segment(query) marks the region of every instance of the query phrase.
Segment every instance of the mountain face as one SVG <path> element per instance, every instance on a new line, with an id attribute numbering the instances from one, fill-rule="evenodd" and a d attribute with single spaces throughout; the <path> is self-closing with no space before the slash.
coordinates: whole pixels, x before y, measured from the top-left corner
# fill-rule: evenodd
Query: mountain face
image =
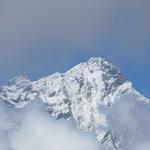
<path id="1" fill-rule="evenodd" d="M 121 108 L 123 111 L 124 106 L 133 106 L 134 101 L 134 110 L 139 109 L 138 105 L 144 105 L 144 107 L 148 107 L 148 113 L 149 113 L 149 100 L 144 97 L 137 92 L 132 85 L 132 83 L 114 66 L 103 59 L 99 58 L 92 58 L 84 63 L 79 64 L 68 71 L 64 73 L 56 73 L 52 75 L 42 78 L 36 81 L 30 81 L 25 74 L 18 77 L 14 78 L 9 81 L 7 85 L 0 87 L 0 98 L 9 104 L 16 107 L 16 108 L 21 109 L 29 103 L 34 100 L 38 99 L 45 103 L 47 107 L 46 108 L 51 116 L 57 119 L 64 118 L 68 120 L 70 119 L 74 119 L 77 125 L 77 128 L 84 131 L 91 132 L 95 133 L 100 143 L 105 145 L 106 149 L 125 150 L 129 149 L 124 146 L 130 144 L 129 139 L 134 133 L 127 129 L 132 128 L 135 129 L 134 125 L 129 127 L 126 123 L 122 124 L 125 118 L 124 114 L 127 109 L 124 110 L 123 115 L 118 117 L 122 118 L 122 122 L 117 123 L 118 121 L 116 118 L 118 114 L 122 114 L 119 109 Z M 149 116 L 149 114 L 144 114 L 145 115 Z M 124 131 L 122 127 L 124 127 Z"/>

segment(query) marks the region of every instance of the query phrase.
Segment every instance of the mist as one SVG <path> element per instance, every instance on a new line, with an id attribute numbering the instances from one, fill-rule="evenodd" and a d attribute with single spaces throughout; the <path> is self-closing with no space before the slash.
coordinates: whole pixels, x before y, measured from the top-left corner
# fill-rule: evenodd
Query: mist
<path id="1" fill-rule="evenodd" d="M 107 122 L 109 127 L 113 132 L 113 133 L 121 143 L 120 146 L 123 150 L 149 150 L 150 148 L 150 117 L 149 119 L 150 113 L 150 105 L 146 103 L 142 102 L 142 100 L 133 93 L 128 93 L 124 95 L 123 95 L 118 102 L 117 102 L 108 109 L 106 114 L 108 122 Z"/>
<path id="2" fill-rule="evenodd" d="M 0 103 L 0 149 L 3 150 L 42 150 L 40 149 L 47 150 L 61 150 L 59 149 L 66 150 L 89 150 L 93 149 L 95 150 L 99 150 L 100 146 L 93 134 L 84 133 L 76 129 L 76 127 L 73 121 L 60 120 L 56 120 L 50 117 L 50 116 L 46 110 L 44 105 L 38 100 L 34 100 L 36 101 L 30 103 L 27 107 L 21 110 L 16 109 L 13 107 L 7 104 L 1 100 Z"/>
<path id="3" fill-rule="evenodd" d="M 67 120 L 63 119 L 57 120 L 51 117 L 46 108 L 46 105 L 38 99 L 35 99 L 22 109 L 18 109 L 3 100 L 0 100 L 0 150 L 57 150 L 95 150 L 112 150 L 107 147 L 107 144 L 101 145 L 96 138 L 96 135 L 78 130 L 76 124 L 73 119 Z M 122 96 L 119 101 L 115 102 L 113 105 L 109 106 L 100 105 L 99 110 L 101 114 L 105 115 L 108 130 L 112 133 L 116 140 L 119 141 L 119 146 L 124 150 L 149 150 L 150 144 L 150 117 L 149 119 L 150 111 L 150 105 L 141 101 L 140 97 L 138 97 L 132 93 L 127 93 Z"/>

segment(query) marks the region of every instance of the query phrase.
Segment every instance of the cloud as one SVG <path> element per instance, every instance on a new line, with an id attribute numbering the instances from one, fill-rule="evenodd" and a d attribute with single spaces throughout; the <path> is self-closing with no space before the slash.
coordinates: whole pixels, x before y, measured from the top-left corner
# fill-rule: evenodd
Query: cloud
<path id="1" fill-rule="evenodd" d="M 40 149 L 49 150 L 58 150 L 62 149 L 69 150 L 89 150 L 93 149 L 95 150 L 99 150 L 100 146 L 97 141 L 92 134 L 83 133 L 77 130 L 73 122 L 71 122 L 63 120 L 56 120 L 50 117 L 50 116 L 45 109 L 43 104 L 38 101 L 39 100 L 35 101 L 28 105 L 25 109 L 21 110 L 15 110 L 6 105 L 2 102 L 0 109 L 1 114 L 0 115 L 1 126 L 0 129 L 1 132 L 0 137 L 0 148 L 3 150 L 9 150 L 7 149 L 14 150 L 42 150 Z"/>
<path id="2" fill-rule="evenodd" d="M 56 120 L 50 117 L 43 103 L 36 99 L 33 101 L 23 109 L 17 109 L 12 106 L 4 101 L 0 99 L 0 148 L 3 150 L 42 150 L 40 149 L 48 150 L 58 150 L 62 149 L 69 150 L 104 150 L 109 149 L 106 145 L 102 145 L 97 141 L 96 136 L 90 133 L 85 133 L 81 131 L 77 130 L 76 125 L 73 120 L 68 121 L 66 120 Z M 148 150 L 150 143 L 150 121 L 149 116 L 150 112 L 149 105 L 144 103 L 137 97 L 132 93 L 129 93 L 122 96 L 119 101 L 118 101 L 111 106 L 100 105 L 99 113 L 106 115 L 106 120 L 108 129 L 113 135 L 114 140 L 120 141 L 120 146 L 124 150 L 142 150 L 140 149 Z"/>
<path id="3" fill-rule="evenodd" d="M 128 94 L 123 95 L 118 102 L 110 107 L 108 112 L 107 113 L 107 117 L 108 123 L 115 136 L 119 139 L 121 143 L 120 146 L 125 150 L 130 150 L 128 149 L 135 150 L 142 150 L 140 149 L 148 150 L 148 148 L 150 145 L 150 140 L 149 142 L 150 136 L 150 129 L 149 131 L 150 125 L 150 121 L 149 117 L 150 111 L 150 107 L 148 104 L 141 102 L 141 100 L 132 93 L 128 93 Z"/>
<path id="4" fill-rule="evenodd" d="M 144 150 L 149 150 L 150 145 L 149 141 L 142 143 L 135 146 L 133 150 L 139 150 L 143 149 Z"/>

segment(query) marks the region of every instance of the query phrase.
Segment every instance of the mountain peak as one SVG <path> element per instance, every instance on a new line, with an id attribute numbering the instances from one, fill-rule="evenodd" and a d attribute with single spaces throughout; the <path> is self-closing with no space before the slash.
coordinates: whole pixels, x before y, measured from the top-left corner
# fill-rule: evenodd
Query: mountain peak
<path id="1" fill-rule="evenodd" d="M 13 79 L 9 81 L 7 85 L 0 88 L 0 97 L 4 100 L 8 102 L 18 108 L 22 108 L 26 105 L 32 100 L 39 99 L 47 105 L 47 109 L 50 115 L 57 119 L 64 118 L 68 119 L 73 118 L 77 124 L 78 128 L 85 131 L 91 131 L 95 133 L 100 141 L 105 141 L 106 135 L 112 135 L 107 126 L 106 119 L 105 115 L 99 111 L 99 106 L 108 106 L 112 105 L 118 101 L 122 95 L 131 92 L 137 95 L 143 97 L 132 87 L 132 83 L 126 79 L 119 69 L 105 60 L 99 57 L 93 57 L 86 62 L 81 63 L 69 70 L 65 73 L 56 73 L 47 77 L 44 77 L 36 81 L 32 81 L 28 80 L 26 75 L 22 75 Z M 98 128 L 101 127 L 102 129 Z"/>
<path id="2" fill-rule="evenodd" d="M 90 63 L 93 64 L 91 63 L 101 64 L 101 63 L 104 59 L 105 58 L 97 57 L 91 57 L 88 61 L 89 65 Z"/>

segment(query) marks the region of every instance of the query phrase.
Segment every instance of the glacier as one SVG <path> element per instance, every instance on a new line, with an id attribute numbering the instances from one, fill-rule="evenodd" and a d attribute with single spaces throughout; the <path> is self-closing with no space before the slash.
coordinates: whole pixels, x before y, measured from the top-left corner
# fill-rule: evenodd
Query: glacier
<path id="1" fill-rule="evenodd" d="M 118 68 L 100 57 L 94 57 L 85 62 L 81 63 L 64 73 L 56 73 L 46 77 L 44 77 L 36 81 L 32 81 L 24 74 L 12 79 L 5 85 L 0 87 L 0 100 L 10 107 L 19 112 L 34 101 L 38 100 L 45 104 L 45 109 L 50 116 L 58 120 L 64 119 L 69 121 L 74 120 L 78 129 L 84 132 L 88 132 L 93 133 L 99 142 L 99 144 L 104 146 L 100 150 L 150 150 L 150 117 L 149 119 L 150 111 L 150 100 L 139 93 L 133 86 L 132 82 L 127 79 L 119 70 Z"/>

